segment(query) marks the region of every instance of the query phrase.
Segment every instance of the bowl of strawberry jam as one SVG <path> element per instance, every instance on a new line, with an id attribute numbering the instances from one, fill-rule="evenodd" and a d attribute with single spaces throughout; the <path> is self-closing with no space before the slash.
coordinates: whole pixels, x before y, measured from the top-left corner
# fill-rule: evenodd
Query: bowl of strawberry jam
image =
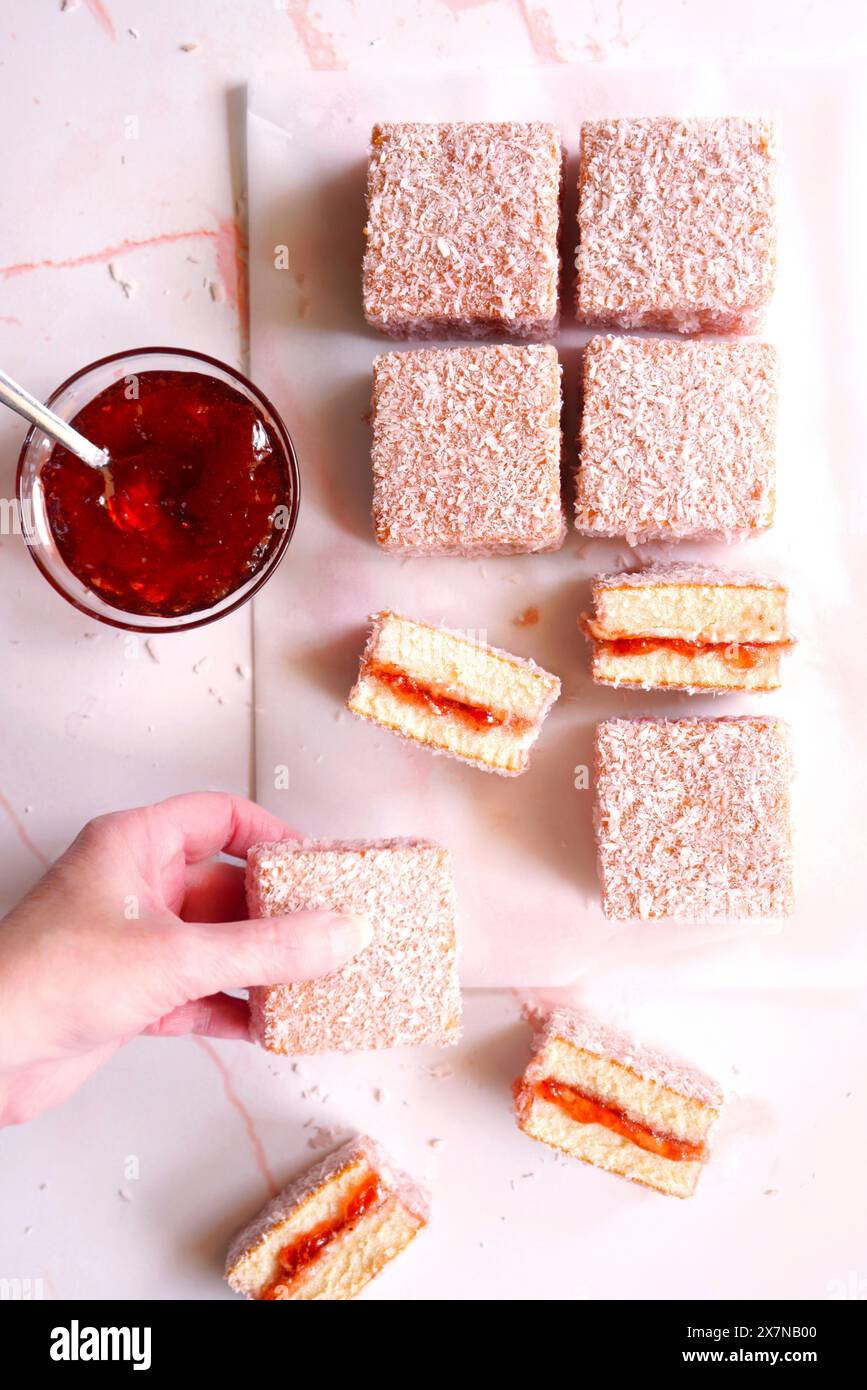
<path id="1" fill-rule="evenodd" d="M 203 354 L 172 348 L 148 348 L 105 357 L 74 374 L 55 391 L 46 404 L 109 455 L 110 480 L 32 427 L 24 442 L 18 466 L 18 492 L 23 532 L 34 561 L 56 590 L 86 615 L 127 630 L 154 632 L 189 629 L 212 621 L 243 605 L 273 573 L 290 541 L 299 509 L 298 461 L 286 426 L 264 395 L 235 369 Z"/>

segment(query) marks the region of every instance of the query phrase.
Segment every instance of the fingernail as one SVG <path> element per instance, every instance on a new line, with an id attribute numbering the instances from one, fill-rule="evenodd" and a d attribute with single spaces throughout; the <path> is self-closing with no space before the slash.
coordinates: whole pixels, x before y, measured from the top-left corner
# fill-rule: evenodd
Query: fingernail
<path id="1" fill-rule="evenodd" d="M 348 913 L 334 916 L 329 925 L 332 933 L 337 939 L 337 944 L 351 954 L 355 954 L 366 948 L 373 941 L 374 931 L 371 921 L 363 914 Z"/>

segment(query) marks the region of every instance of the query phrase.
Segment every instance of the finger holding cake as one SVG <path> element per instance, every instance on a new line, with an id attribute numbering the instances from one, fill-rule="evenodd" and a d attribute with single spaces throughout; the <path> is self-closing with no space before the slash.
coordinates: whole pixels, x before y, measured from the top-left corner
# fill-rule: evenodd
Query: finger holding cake
<path id="1" fill-rule="evenodd" d="M 658 1051 L 643 1046 L 583 1011 L 558 1007 L 548 1015 L 534 1041 L 532 1060 L 514 1088 L 517 1124 L 530 1137 L 586 1162 L 667 1194 L 683 1198 L 692 1196 L 709 1155 L 708 1140 L 723 1103 L 721 1088 L 695 1068 L 678 1063 Z"/>
<path id="2" fill-rule="evenodd" d="M 359 676 L 346 704 L 353 713 L 435 751 L 448 754 L 484 770 L 510 776 L 519 775 L 528 765 L 530 751 L 560 690 L 560 679 L 535 664 L 453 630 L 424 623 L 387 611 L 372 616 L 372 630 L 361 660 Z"/>
<path id="3" fill-rule="evenodd" d="M 342 1301 L 352 1299 L 411 1242 L 428 1221 L 428 1195 L 406 1174 L 398 1170 L 379 1145 L 367 1136 L 358 1136 L 330 1154 L 281 1191 L 252 1222 L 237 1234 L 228 1252 L 225 1278 L 235 1291 L 257 1301 Z"/>
<path id="4" fill-rule="evenodd" d="M 787 588 L 762 576 L 739 574 L 699 565 L 653 565 L 638 571 L 596 576 L 592 583 L 593 613 L 578 620 L 592 646 L 591 673 L 596 683 L 650 689 L 675 689 L 689 692 L 770 691 L 780 687 L 780 657 L 793 646 L 787 622 Z"/>

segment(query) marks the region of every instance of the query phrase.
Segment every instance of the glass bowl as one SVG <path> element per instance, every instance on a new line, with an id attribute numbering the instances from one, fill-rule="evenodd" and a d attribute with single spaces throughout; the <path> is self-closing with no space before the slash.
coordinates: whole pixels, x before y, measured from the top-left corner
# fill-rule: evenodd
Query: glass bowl
<path id="1" fill-rule="evenodd" d="M 54 442 L 35 426 L 28 431 L 20 454 L 17 473 L 17 493 L 22 533 L 34 562 L 53 588 L 79 611 L 101 622 L 133 632 L 159 633 L 192 629 L 217 620 L 246 603 L 274 573 L 289 544 L 297 521 L 300 487 L 298 462 L 292 440 L 279 414 L 264 395 L 237 370 L 209 356 L 189 350 L 164 347 L 150 347 L 112 354 L 80 369 L 57 388 L 45 403 L 68 422 L 91 400 L 123 377 L 150 370 L 199 372 L 232 386 L 261 413 L 282 446 L 286 485 L 287 514 L 276 544 L 249 578 L 209 608 L 175 616 L 131 614 L 106 602 L 72 573 L 60 555 L 47 518 L 40 471 L 54 447 Z"/>

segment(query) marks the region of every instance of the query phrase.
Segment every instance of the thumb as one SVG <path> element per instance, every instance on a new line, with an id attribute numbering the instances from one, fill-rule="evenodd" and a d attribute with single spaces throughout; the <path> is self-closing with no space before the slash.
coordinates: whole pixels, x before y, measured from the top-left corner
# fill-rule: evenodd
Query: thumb
<path id="1" fill-rule="evenodd" d="M 298 982 L 337 971 L 373 941 L 373 928 L 364 916 L 323 911 L 305 911 L 282 916 L 223 923 L 193 923 L 179 926 L 178 937 L 188 997 L 193 998 L 232 988 Z"/>

